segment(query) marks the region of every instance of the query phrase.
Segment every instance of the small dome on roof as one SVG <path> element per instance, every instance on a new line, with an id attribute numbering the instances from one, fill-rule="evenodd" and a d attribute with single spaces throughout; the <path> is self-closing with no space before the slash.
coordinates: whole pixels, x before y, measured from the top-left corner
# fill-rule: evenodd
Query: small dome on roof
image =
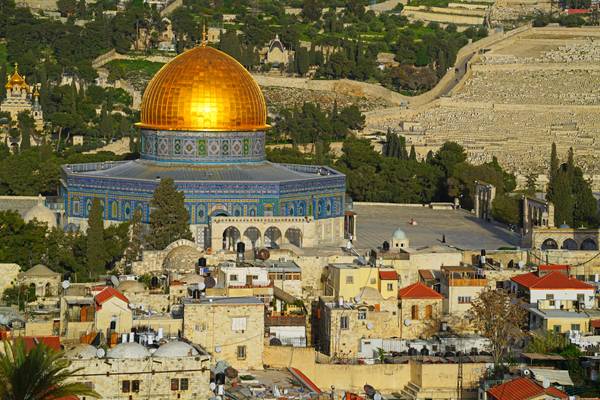
<path id="1" fill-rule="evenodd" d="M 146 288 L 143 283 L 140 282 L 135 280 L 124 280 L 126 281 L 122 281 L 118 286 L 117 289 L 123 293 L 127 293 L 131 294 L 142 293 L 146 292 Z"/>
<path id="2" fill-rule="evenodd" d="M 564 229 L 568 229 L 571 227 L 568 224 L 564 223 L 560 225 L 559 228 Z"/>
<path id="3" fill-rule="evenodd" d="M 181 270 L 185 271 L 194 270 L 196 263 L 203 253 L 197 249 L 186 245 L 182 245 L 170 251 L 165 258 L 163 262 L 163 268 L 170 270 Z"/>
<path id="4" fill-rule="evenodd" d="M 79 344 L 65 352 L 65 357 L 69 359 L 91 359 L 96 358 L 97 354 L 97 349 L 93 346 L 89 344 Z"/>
<path id="5" fill-rule="evenodd" d="M 56 217 L 53 211 L 51 210 L 43 204 L 43 197 L 40 196 L 38 204 L 33 207 L 26 212 L 24 216 L 24 221 L 27 222 L 33 221 L 34 219 L 42 223 L 46 223 L 49 229 L 57 227 Z"/>
<path id="6" fill-rule="evenodd" d="M 107 358 L 122 359 L 141 359 L 149 357 L 150 355 L 149 351 L 145 347 L 138 343 L 132 342 L 134 343 L 122 343 L 111 349 L 107 353 Z"/>
<path id="7" fill-rule="evenodd" d="M 194 347 L 189 344 L 182 341 L 172 341 L 166 343 L 162 345 L 153 353 L 153 357 L 173 358 L 180 357 L 195 356 L 199 354 L 199 353 Z"/>
<path id="8" fill-rule="evenodd" d="M 393 234 L 393 239 L 396 240 L 406 240 L 407 238 L 406 233 L 401 229 L 399 228 L 395 230 Z"/>

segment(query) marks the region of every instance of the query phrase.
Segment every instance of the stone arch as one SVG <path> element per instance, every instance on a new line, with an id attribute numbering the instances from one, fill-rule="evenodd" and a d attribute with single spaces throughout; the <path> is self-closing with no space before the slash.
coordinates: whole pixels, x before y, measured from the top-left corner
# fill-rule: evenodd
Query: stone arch
<path id="1" fill-rule="evenodd" d="M 252 248 L 254 249 L 260 247 L 261 245 L 262 239 L 261 241 L 262 235 L 259 229 L 253 226 L 251 226 L 246 229 L 243 234 L 243 238 L 246 243 Z"/>
<path id="2" fill-rule="evenodd" d="M 266 247 L 274 248 L 278 248 L 281 244 L 282 234 L 279 228 L 272 226 L 266 229 L 264 236 L 264 243 Z"/>
<path id="3" fill-rule="evenodd" d="M 555 240 L 551 238 L 548 238 L 542 243 L 541 248 L 543 250 L 549 250 L 558 249 L 558 245 L 556 241 Z"/>
<path id="4" fill-rule="evenodd" d="M 567 239 L 563 241 L 563 243 L 561 247 L 561 249 L 572 250 L 577 250 L 579 246 L 575 240 L 571 238 L 567 238 Z"/>
<path id="5" fill-rule="evenodd" d="M 166 247 L 162 254 L 165 254 L 162 264 L 162 269 L 168 271 L 178 270 L 179 271 L 190 271 L 194 270 L 198 259 L 203 255 L 203 251 L 194 243 L 187 240 L 183 239 L 177 241 Z"/>
<path id="6" fill-rule="evenodd" d="M 200 246 L 192 241 L 185 239 L 180 239 L 173 242 L 166 247 L 163 251 L 167 253 L 168 253 L 177 248 L 182 246 L 186 246 L 191 247 L 199 251 L 203 250 Z"/>
<path id="7" fill-rule="evenodd" d="M 580 249 L 583 250 L 598 250 L 598 245 L 595 240 L 594 240 L 590 238 L 586 238 L 586 239 L 582 241 Z"/>
<path id="8" fill-rule="evenodd" d="M 44 287 L 44 291 L 43 295 L 44 297 L 49 296 L 53 295 L 52 294 L 51 286 L 49 282 L 47 282 Z"/>
<path id="9" fill-rule="evenodd" d="M 234 226 L 230 226 L 223 231 L 223 249 L 225 250 L 236 251 L 236 245 L 241 239 L 241 235 L 239 229 Z"/>
<path id="10" fill-rule="evenodd" d="M 285 238 L 287 242 L 297 247 L 301 248 L 302 246 L 302 233 L 301 229 L 293 227 L 292 228 L 288 228 L 285 232 Z"/>

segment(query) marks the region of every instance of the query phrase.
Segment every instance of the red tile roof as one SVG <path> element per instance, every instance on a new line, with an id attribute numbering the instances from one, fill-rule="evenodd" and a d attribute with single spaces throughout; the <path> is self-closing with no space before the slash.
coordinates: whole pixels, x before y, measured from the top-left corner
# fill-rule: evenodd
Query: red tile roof
<path id="1" fill-rule="evenodd" d="M 379 278 L 382 280 L 398 280 L 398 275 L 396 271 L 394 270 L 380 270 L 379 273 Z"/>
<path id="2" fill-rule="evenodd" d="M 443 296 L 439 293 L 420 282 L 416 283 L 403 288 L 399 289 L 398 294 L 398 298 L 403 299 L 443 299 Z"/>
<path id="3" fill-rule="evenodd" d="M 571 278 L 558 271 L 554 271 L 542 276 L 535 273 L 529 273 L 516 276 L 511 278 L 512 281 L 522 286 L 532 289 L 594 289 L 594 286 L 573 278 Z"/>
<path id="4" fill-rule="evenodd" d="M 591 327 L 594 328 L 600 328 L 600 320 L 592 320 L 591 323 Z"/>
<path id="5" fill-rule="evenodd" d="M 57 350 L 61 350 L 60 342 L 60 338 L 57 336 L 25 336 L 21 339 L 23 339 L 27 352 L 28 352 L 39 344 L 43 344 L 50 348 Z"/>
<path id="6" fill-rule="evenodd" d="M 99 293 L 95 297 L 96 305 L 100 306 L 107 301 L 113 297 L 116 297 L 129 304 L 129 300 L 121 292 L 116 289 L 112 287 L 106 287 Z"/>
<path id="7" fill-rule="evenodd" d="M 493 387 L 487 391 L 488 395 L 494 400 L 525 400 L 544 395 L 550 396 L 557 399 L 568 399 L 568 394 L 552 386 L 546 389 L 541 385 L 529 378 L 521 377 Z"/>
<path id="8" fill-rule="evenodd" d="M 432 271 L 427 269 L 419 269 L 418 272 L 422 280 L 434 280 L 435 278 L 435 277 Z"/>

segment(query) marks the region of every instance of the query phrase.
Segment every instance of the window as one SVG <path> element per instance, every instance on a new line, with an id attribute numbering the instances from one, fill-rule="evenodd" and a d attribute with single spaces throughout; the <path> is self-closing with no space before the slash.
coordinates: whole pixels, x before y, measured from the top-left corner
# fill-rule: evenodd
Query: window
<path id="1" fill-rule="evenodd" d="M 359 310 L 358 313 L 358 320 L 366 320 L 367 316 L 367 311 L 365 310 Z"/>
<path id="2" fill-rule="evenodd" d="M 560 333 L 561 331 L 561 326 L 559 325 L 554 325 L 553 327 L 553 331 L 556 333 Z"/>
<path id="3" fill-rule="evenodd" d="M 232 274 L 229 276 L 229 280 L 232 281 L 238 281 L 238 276 L 236 274 Z"/>
<path id="4" fill-rule="evenodd" d="M 469 296 L 459 296 L 458 299 L 458 303 L 461 304 L 470 304 L 471 302 L 471 297 Z"/>
<path id="5" fill-rule="evenodd" d="M 246 317 L 236 317 L 232 318 L 232 325 L 231 330 L 235 332 L 242 332 L 246 330 Z"/>
<path id="6" fill-rule="evenodd" d="M 554 300 L 554 294 L 546 294 L 546 300 Z"/>
<path id="7" fill-rule="evenodd" d="M 171 379 L 171 390 L 174 391 L 178 391 L 179 389 L 179 379 Z"/>
<path id="8" fill-rule="evenodd" d="M 411 308 L 411 318 L 414 320 L 418 320 L 419 318 L 419 306 L 417 305 L 412 305 Z"/>
<path id="9" fill-rule="evenodd" d="M 237 359 L 241 360 L 246 359 L 246 347 L 245 345 L 243 346 L 237 346 Z"/>
<path id="10" fill-rule="evenodd" d="M 183 391 L 188 390 L 189 386 L 189 379 L 187 378 L 184 378 L 180 379 L 180 390 Z"/>
<path id="11" fill-rule="evenodd" d="M 122 382 L 122 393 L 128 393 L 132 392 L 137 393 L 140 391 L 140 381 L 138 380 L 125 380 L 123 381 Z"/>
<path id="12" fill-rule="evenodd" d="M 393 283 L 387 283 L 387 291 L 393 291 Z"/>
<path id="13" fill-rule="evenodd" d="M 353 278 L 353 276 L 346 276 L 346 284 L 352 284 L 354 283 Z"/>
<path id="14" fill-rule="evenodd" d="M 342 316 L 340 319 L 340 327 L 345 330 L 349 329 L 349 321 L 348 316 Z"/>
<path id="15" fill-rule="evenodd" d="M 571 330 L 574 331 L 580 331 L 580 324 L 571 324 Z"/>
<path id="16" fill-rule="evenodd" d="M 425 318 L 427 319 L 431 319 L 432 317 L 433 312 L 433 308 L 431 304 L 427 305 L 426 304 L 425 311 Z"/>

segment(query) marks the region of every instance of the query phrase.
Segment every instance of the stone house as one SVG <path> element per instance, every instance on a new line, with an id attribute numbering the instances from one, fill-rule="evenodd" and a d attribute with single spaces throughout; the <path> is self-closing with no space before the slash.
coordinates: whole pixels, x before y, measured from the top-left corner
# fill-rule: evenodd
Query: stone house
<path id="1" fill-rule="evenodd" d="M 80 344 L 67 350 L 65 355 L 71 362 L 70 368 L 81 369 L 72 377 L 73 381 L 85 384 L 101 394 L 103 399 L 186 399 L 209 398 L 213 395 L 209 388 L 210 376 L 210 357 L 202 348 L 180 341 L 172 341 L 163 344 L 151 354 L 147 348 L 138 343 L 122 343 L 105 353 L 88 344 Z"/>
<path id="2" fill-rule="evenodd" d="M 439 328 L 437 320 L 442 314 L 443 310 L 443 296 L 439 293 L 423 284 L 419 282 L 403 288 L 398 291 L 399 304 L 401 324 L 401 338 L 406 339 L 412 339 L 424 337 L 428 337 L 433 333 L 437 332 Z"/>
<path id="3" fill-rule="evenodd" d="M 95 315 L 94 322 L 94 326 L 96 330 L 105 333 L 106 337 L 108 338 L 125 333 L 129 333 L 132 329 L 133 319 L 132 311 L 129 307 L 129 299 L 123 295 L 120 291 L 111 287 L 106 287 L 94 296 Z"/>
<path id="4" fill-rule="evenodd" d="M 341 297 L 336 300 L 333 296 L 320 297 L 315 312 L 315 321 L 313 325 L 313 338 L 317 350 L 336 358 L 354 358 L 359 354 L 361 338 L 382 338 L 399 337 L 401 333 L 401 320 L 396 296 L 386 299 L 374 287 L 363 287 L 351 302 L 344 301 Z"/>
<path id="5" fill-rule="evenodd" d="M 0 275 L 0 296 L 2 296 L 5 290 L 13 286 L 17 283 L 17 279 L 20 273 L 21 269 L 19 265 L 14 263 L 0 263 L 0 270 L 3 272 Z"/>
<path id="6" fill-rule="evenodd" d="M 261 300 L 255 297 L 204 297 L 199 299 L 187 298 L 183 300 L 183 334 L 186 339 L 205 348 L 217 360 L 224 360 L 237 369 L 263 369 L 263 362 L 262 358 L 265 332 L 264 318 L 265 314 L 265 305 Z"/>
<path id="7" fill-rule="evenodd" d="M 18 275 L 17 281 L 18 285 L 22 285 L 36 288 L 35 289 L 35 293 L 37 297 L 49 297 L 58 296 L 61 282 L 61 277 L 60 273 L 55 272 L 43 265 L 39 264 Z"/>
<path id="8" fill-rule="evenodd" d="M 360 295 L 364 288 L 371 288 L 378 292 L 385 299 L 391 298 L 396 299 L 398 286 L 398 275 L 395 270 L 375 268 L 367 265 L 349 264 L 331 264 L 326 267 L 325 274 L 324 291 L 326 296 L 331 296 L 337 300 L 350 301 L 355 297 Z"/>

